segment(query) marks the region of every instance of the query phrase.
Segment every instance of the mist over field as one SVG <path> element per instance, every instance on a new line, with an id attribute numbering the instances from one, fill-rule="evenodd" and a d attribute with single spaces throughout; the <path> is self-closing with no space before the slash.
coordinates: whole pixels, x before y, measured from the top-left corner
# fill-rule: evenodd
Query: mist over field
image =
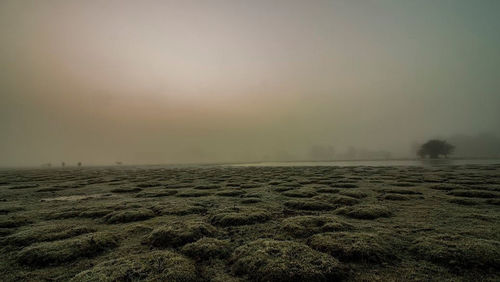
<path id="1" fill-rule="evenodd" d="M 44 281 L 295 282 L 420 281 L 500 281 L 500 0 L 17 0 L 0 0 L 0 281 Z"/>
<path id="2" fill-rule="evenodd" d="M 37 165 L 49 162 L 75 164 L 112 164 L 116 161 L 132 164 L 211 162 L 243 162 L 267 160 L 305 160 L 415 157 L 415 147 L 431 138 L 443 138 L 456 145 L 456 157 L 498 157 L 500 153 L 500 32 L 500 1 L 182 1 L 4 1 L 0 2 L 0 166 Z"/>

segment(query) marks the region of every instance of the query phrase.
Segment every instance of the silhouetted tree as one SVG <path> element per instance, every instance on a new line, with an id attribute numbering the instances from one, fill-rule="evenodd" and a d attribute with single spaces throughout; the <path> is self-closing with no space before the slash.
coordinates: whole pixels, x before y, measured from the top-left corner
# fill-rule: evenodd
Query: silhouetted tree
<path id="1" fill-rule="evenodd" d="M 417 153 L 421 158 L 426 158 L 424 157 L 428 156 L 433 159 L 438 158 L 441 154 L 445 157 L 452 153 L 455 148 L 454 146 L 443 140 L 441 140 L 433 139 L 428 141 L 422 145 L 419 149 Z"/>

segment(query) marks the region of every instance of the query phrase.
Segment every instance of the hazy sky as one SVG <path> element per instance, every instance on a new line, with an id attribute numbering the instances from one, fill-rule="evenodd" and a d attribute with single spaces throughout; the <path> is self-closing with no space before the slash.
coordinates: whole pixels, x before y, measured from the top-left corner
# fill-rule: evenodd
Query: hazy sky
<path id="1" fill-rule="evenodd" d="M 244 161 L 279 158 L 286 155 L 303 159 L 312 145 L 332 145 L 339 154 L 351 146 L 373 150 L 388 150 L 399 156 L 409 155 L 411 144 L 433 137 L 486 132 L 500 133 L 500 0 L 368 1 L 237 1 L 137 1 L 1 0 L 0 8 L 0 165 L 37 165 L 44 162 L 102 164 L 118 161 L 129 163 L 159 163 L 213 161 Z"/>

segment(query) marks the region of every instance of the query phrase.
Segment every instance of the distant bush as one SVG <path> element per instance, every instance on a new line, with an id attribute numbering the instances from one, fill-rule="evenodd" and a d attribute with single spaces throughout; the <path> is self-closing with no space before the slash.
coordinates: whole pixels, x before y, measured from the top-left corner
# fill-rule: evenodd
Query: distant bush
<path id="1" fill-rule="evenodd" d="M 447 142 L 443 140 L 441 140 L 433 139 L 428 141 L 421 146 L 417 152 L 418 156 L 419 156 L 424 159 L 427 155 L 428 156 L 433 159 L 435 159 L 442 155 L 446 157 L 454 151 L 455 147 Z"/>

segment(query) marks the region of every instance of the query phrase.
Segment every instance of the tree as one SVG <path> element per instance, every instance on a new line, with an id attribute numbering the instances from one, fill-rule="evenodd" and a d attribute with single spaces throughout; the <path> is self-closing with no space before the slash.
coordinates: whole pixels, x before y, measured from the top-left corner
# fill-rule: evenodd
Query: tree
<path id="1" fill-rule="evenodd" d="M 443 140 L 441 140 L 433 139 L 428 141 L 420 147 L 417 153 L 417 155 L 421 157 L 422 158 L 426 158 L 424 157 L 428 156 L 433 159 L 439 158 L 440 155 L 443 155 L 445 158 L 454 151 L 455 147 L 447 142 Z"/>

